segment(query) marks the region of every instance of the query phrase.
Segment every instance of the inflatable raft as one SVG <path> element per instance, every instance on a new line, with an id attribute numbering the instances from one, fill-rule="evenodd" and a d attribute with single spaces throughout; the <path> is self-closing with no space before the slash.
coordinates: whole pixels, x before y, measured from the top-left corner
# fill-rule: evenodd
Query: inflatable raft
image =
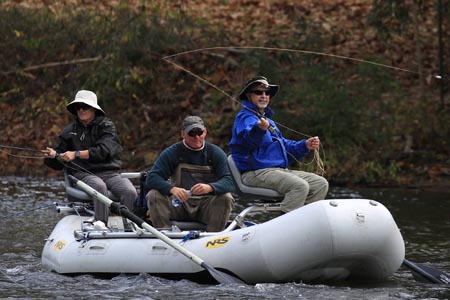
<path id="1" fill-rule="evenodd" d="M 202 259 L 216 269 L 234 276 L 249 284 L 269 282 L 273 283 L 294 282 L 332 282 L 348 280 L 357 281 L 381 281 L 396 272 L 403 263 L 405 252 L 404 241 L 392 216 L 385 206 L 373 200 L 363 199 L 335 199 L 318 201 L 259 224 L 251 222 L 251 216 L 256 212 L 277 210 L 277 206 L 267 204 L 248 207 L 234 218 L 223 232 L 206 232 L 190 223 L 186 229 L 175 223 L 170 230 L 160 231 L 166 236 Z M 89 217 L 79 214 L 83 207 L 74 205 L 66 207 L 58 207 L 58 211 L 71 213 L 60 220 L 46 241 L 42 255 L 42 266 L 60 274 L 98 274 L 145 273 L 170 278 L 185 278 L 200 282 L 214 281 L 204 269 L 156 236 L 123 217 L 117 216 L 110 217 L 107 229 L 97 228 L 88 222 Z"/>

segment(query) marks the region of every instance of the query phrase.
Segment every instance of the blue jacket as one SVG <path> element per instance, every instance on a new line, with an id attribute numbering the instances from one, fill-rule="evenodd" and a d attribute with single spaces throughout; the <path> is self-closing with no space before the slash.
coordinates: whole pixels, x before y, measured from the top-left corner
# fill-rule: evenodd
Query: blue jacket
<path id="1" fill-rule="evenodd" d="M 310 153 L 306 146 L 306 140 L 295 141 L 283 138 L 283 137 L 275 122 L 269 119 L 274 113 L 271 109 L 267 108 L 264 116 L 269 122 L 273 130 L 261 130 L 257 123 L 259 118 L 256 113 L 257 107 L 247 100 L 243 100 L 240 112 L 236 116 L 233 128 L 231 141 L 229 145 L 231 153 L 238 169 L 242 172 L 274 167 L 287 168 L 289 164 Z"/>

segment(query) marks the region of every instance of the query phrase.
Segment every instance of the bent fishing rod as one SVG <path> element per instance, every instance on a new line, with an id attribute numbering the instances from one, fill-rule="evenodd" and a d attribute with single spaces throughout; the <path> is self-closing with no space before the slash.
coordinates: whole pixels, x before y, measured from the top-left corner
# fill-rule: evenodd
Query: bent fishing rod
<path id="1" fill-rule="evenodd" d="M 252 112 L 260 118 L 264 118 L 264 116 L 259 112 L 250 108 L 250 107 L 246 106 L 240 101 L 212 83 L 182 66 L 174 62 L 166 57 L 162 59 L 183 71 L 212 87 L 223 94 L 229 99 L 242 106 L 246 109 Z M 313 162 L 315 162 L 317 167 L 316 173 L 318 173 L 321 175 L 325 174 L 325 169 L 324 164 L 320 156 L 320 150 L 324 155 L 325 153 L 320 143 L 319 149 L 313 150 L 314 156 L 310 163 L 305 163 L 308 165 Z M 272 120 L 275 124 L 299 135 L 309 138 L 313 136 L 298 131 L 291 128 L 273 120 Z M 295 156 L 288 152 L 288 153 L 296 162 L 300 164 L 300 162 Z M 274 127 L 268 128 L 273 132 L 275 132 Z"/>
<path id="2" fill-rule="evenodd" d="M 174 62 L 173 58 L 184 55 L 194 53 L 216 50 L 234 51 L 241 50 L 255 50 L 276 51 L 280 51 L 305 54 L 310 55 L 322 56 L 347 60 L 359 63 L 363 63 L 385 68 L 417 75 L 425 75 L 424 73 L 380 63 L 352 57 L 327 53 L 316 51 L 296 49 L 255 46 L 229 46 L 227 47 L 221 46 L 209 47 L 190 50 L 177 53 L 163 57 L 161 58 L 165 61 L 212 87 L 226 96 L 230 99 L 242 105 L 242 103 L 212 83 L 182 66 Z M 324 155 L 323 147 L 319 145 L 320 149 L 314 151 L 314 160 L 316 163 L 318 168 L 317 173 L 321 173 L 322 176 L 325 172 L 324 166 L 319 151 L 321 149 Z M 279 126 L 298 134 L 309 138 L 312 136 L 299 132 L 280 123 L 274 122 Z M 432 74 L 431 76 L 436 79 L 443 81 L 449 81 L 449 78 L 443 76 L 443 74 Z M 258 111 L 253 113 L 259 115 Z M 293 158 L 299 163 L 300 163 L 297 159 Z"/>

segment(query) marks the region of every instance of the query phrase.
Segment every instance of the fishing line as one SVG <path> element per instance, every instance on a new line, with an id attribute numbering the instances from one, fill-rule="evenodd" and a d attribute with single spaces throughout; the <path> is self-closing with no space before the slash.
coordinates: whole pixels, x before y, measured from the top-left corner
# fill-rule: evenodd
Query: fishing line
<path id="1" fill-rule="evenodd" d="M 44 156 L 33 156 L 19 155 L 13 154 L 8 152 L 4 150 L 1 150 L 0 148 L 0 152 L 2 152 L 8 155 L 9 156 L 15 157 L 18 158 L 35 159 L 41 159 L 46 157 Z"/>
<path id="2" fill-rule="evenodd" d="M 60 157 L 59 153 L 57 153 L 55 159 L 57 159 L 62 165 L 68 169 L 73 170 L 78 172 L 81 171 L 89 174 L 90 175 L 96 176 L 95 174 L 81 166 L 73 161 L 65 161 Z M 70 166 L 73 165 L 74 167 Z"/>
<path id="3" fill-rule="evenodd" d="M 2 148 L 14 150 L 25 151 L 34 152 L 38 152 L 43 154 L 42 150 L 34 149 L 30 148 L 18 147 L 4 145 L 0 145 L 0 148 Z M 13 154 L 5 150 L 0 149 L 0 152 L 2 152 L 8 155 L 9 156 L 20 158 L 35 159 L 41 159 L 46 157 L 44 156 L 33 156 L 21 155 Z"/>
<path id="4" fill-rule="evenodd" d="M 28 151 L 33 152 L 42 152 L 42 150 L 31 148 L 17 147 L 4 145 L 0 145 L 0 148 L 4 148 L 20 150 Z"/>
<path id="5" fill-rule="evenodd" d="M 0 152 L 6 153 L 9 156 L 20 158 L 37 159 L 47 158 L 44 154 L 45 150 L 34 149 L 32 148 L 19 147 L 3 145 L 0 145 L 0 148 L 12 149 L 17 150 L 23 151 L 38 152 L 43 154 L 43 156 L 30 156 L 18 155 L 10 153 L 4 150 L 0 149 Z M 91 175 L 96 175 L 80 165 L 72 161 L 67 162 L 60 158 L 59 154 L 58 152 L 55 158 L 56 159 L 65 167 L 72 170 L 85 172 Z"/>
<path id="6" fill-rule="evenodd" d="M 250 108 L 246 106 L 240 101 L 236 99 L 232 96 L 212 83 L 198 75 L 194 73 L 180 65 L 164 57 L 163 60 L 164 60 L 170 63 L 189 74 L 198 79 L 217 90 L 225 95 L 230 99 L 243 106 L 250 111 L 254 113 L 258 116 L 262 115 L 257 111 Z M 308 137 L 308 138 L 313 136 L 297 131 L 282 124 L 274 121 L 279 126 L 301 135 Z"/>
<path id="7" fill-rule="evenodd" d="M 375 62 L 357 58 L 346 56 L 327 53 L 316 51 L 305 50 L 285 48 L 266 47 L 256 46 L 249 46 L 227 47 L 220 46 L 218 47 L 210 47 L 202 48 L 186 51 L 163 57 L 162 59 L 167 62 L 182 70 L 217 90 L 228 97 L 230 99 L 242 105 L 242 103 L 212 83 L 171 60 L 171 58 L 192 53 L 208 51 L 209 50 L 224 50 L 241 49 L 262 50 L 279 51 L 299 53 L 343 59 L 360 63 L 364 63 L 399 71 L 405 72 L 417 75 L 424 75 L 416 71 Z M 313 161 L 315 161 L 317 165 L 317 172 L 321 172 L 322 176 L 325 172 L 323 161 L 320 157 L 320 149 L 324 154 L 323 148 L 320 143 L 319 149 L 314 150 L 314 157 Z M 291 131 L 297 134 L 305 136 L 309 138 L 311 136 L 300 132 L 293 129 L 280 123 L 274 122 L 279 126 Z M 449 80 L 441 75 L 430 75 L 439 80 Z M 252 111 L 258 115 L 260 113 Z M 253 110 L 246 107 L 251 111 Z M 299 163 L 297 159 L 294 159 Z"/>
<path id="8" fill-rule="evenodd" d="M 207 48 L 184 52 L 177 54 L 169 56 L 163 57 L 162 59 L 192 76 L 212 87 L 226 96 L 233 101 L 239 104 L 247 109 L 252 112 L 261 117 L 261 114 L 257 111 L 250 108 L 226 92 L 207 80 L 182 66 L 169 59 L 170 57 L 174 57 L 178 55 L 210 49 L 220 49 L 224 47 L 215 47 L 213 48 Z M 288 152 L 289 155 L 299 164 L 308 165 L 316 161 L 316 173 L 321 175 L 325 175 L 325 169 L 324 164 L 320 156 L 320 152 L 321 150 L 325 157 L 325 153 L 320 143 L 319 148 L 314 150 L 314 154 L 313 158 L 311 162 L 306 164 L 299 161 L 295 156 Z M 309 138 L 313 136 L 300 132 L 273 120 L 277 125 L 293 132 L 297 134 L 302 135 Z"/>
<path id="9" fill-rule="evenodd" d="M 316 51 L 305 50 L 285 48 L 266 47 L 258 46 L 245 46 L 229 47 L 219 46 L 217 47 L 209 47 L 196 49 L 177 53 L 172 55 L 166 56 L 162 59 L 166 60 L 165 59 L 187 54 L 206 51 L 211 50 L 221 50 L 240 49 L 263 50 L 277 51 L 294 52 L 313 55 L 330 57 L 353 61 L 361 63 L 364 63 L 386 68 L 418 75 L 426 75 L 416 71 L 375 62 L 357 58 L 346 56 L 327 53 Z M 445 77 L 441 74 L 436 75 L 430 75 L 433 77 L 440 80 L 449 80 L 449 78 Z"/>
<path id="10" fill-rule="evenodd" d="M 12 214 L 6 215 L 3 217 L 8 218 L 13 217 L 24 214 L 30 212 L 46 208 L 53 206 L 57 206 L 58 203 L 54 202 L 51 204 L 46 205 L 31 209 L 27 210 Z"/>

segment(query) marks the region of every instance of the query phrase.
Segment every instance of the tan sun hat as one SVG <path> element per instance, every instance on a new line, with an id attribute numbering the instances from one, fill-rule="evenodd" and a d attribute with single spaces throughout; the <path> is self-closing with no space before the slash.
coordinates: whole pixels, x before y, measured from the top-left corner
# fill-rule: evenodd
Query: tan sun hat
<path id="1" fill-rule="evenodd" d="M 94 108 L 104 115 L 105 115 L 105 113 L 97 103 L 97 98 L 96 94 L 91 91 L 85 90 L 81 90 L 77 92 L 77 93 L 74 100 L 67 105 L 66 107 L 69 112 L 75 115 L 77 115 L 76 109 L 75 108 L 77 103 L 83 103 L 90 106 Z"/>

